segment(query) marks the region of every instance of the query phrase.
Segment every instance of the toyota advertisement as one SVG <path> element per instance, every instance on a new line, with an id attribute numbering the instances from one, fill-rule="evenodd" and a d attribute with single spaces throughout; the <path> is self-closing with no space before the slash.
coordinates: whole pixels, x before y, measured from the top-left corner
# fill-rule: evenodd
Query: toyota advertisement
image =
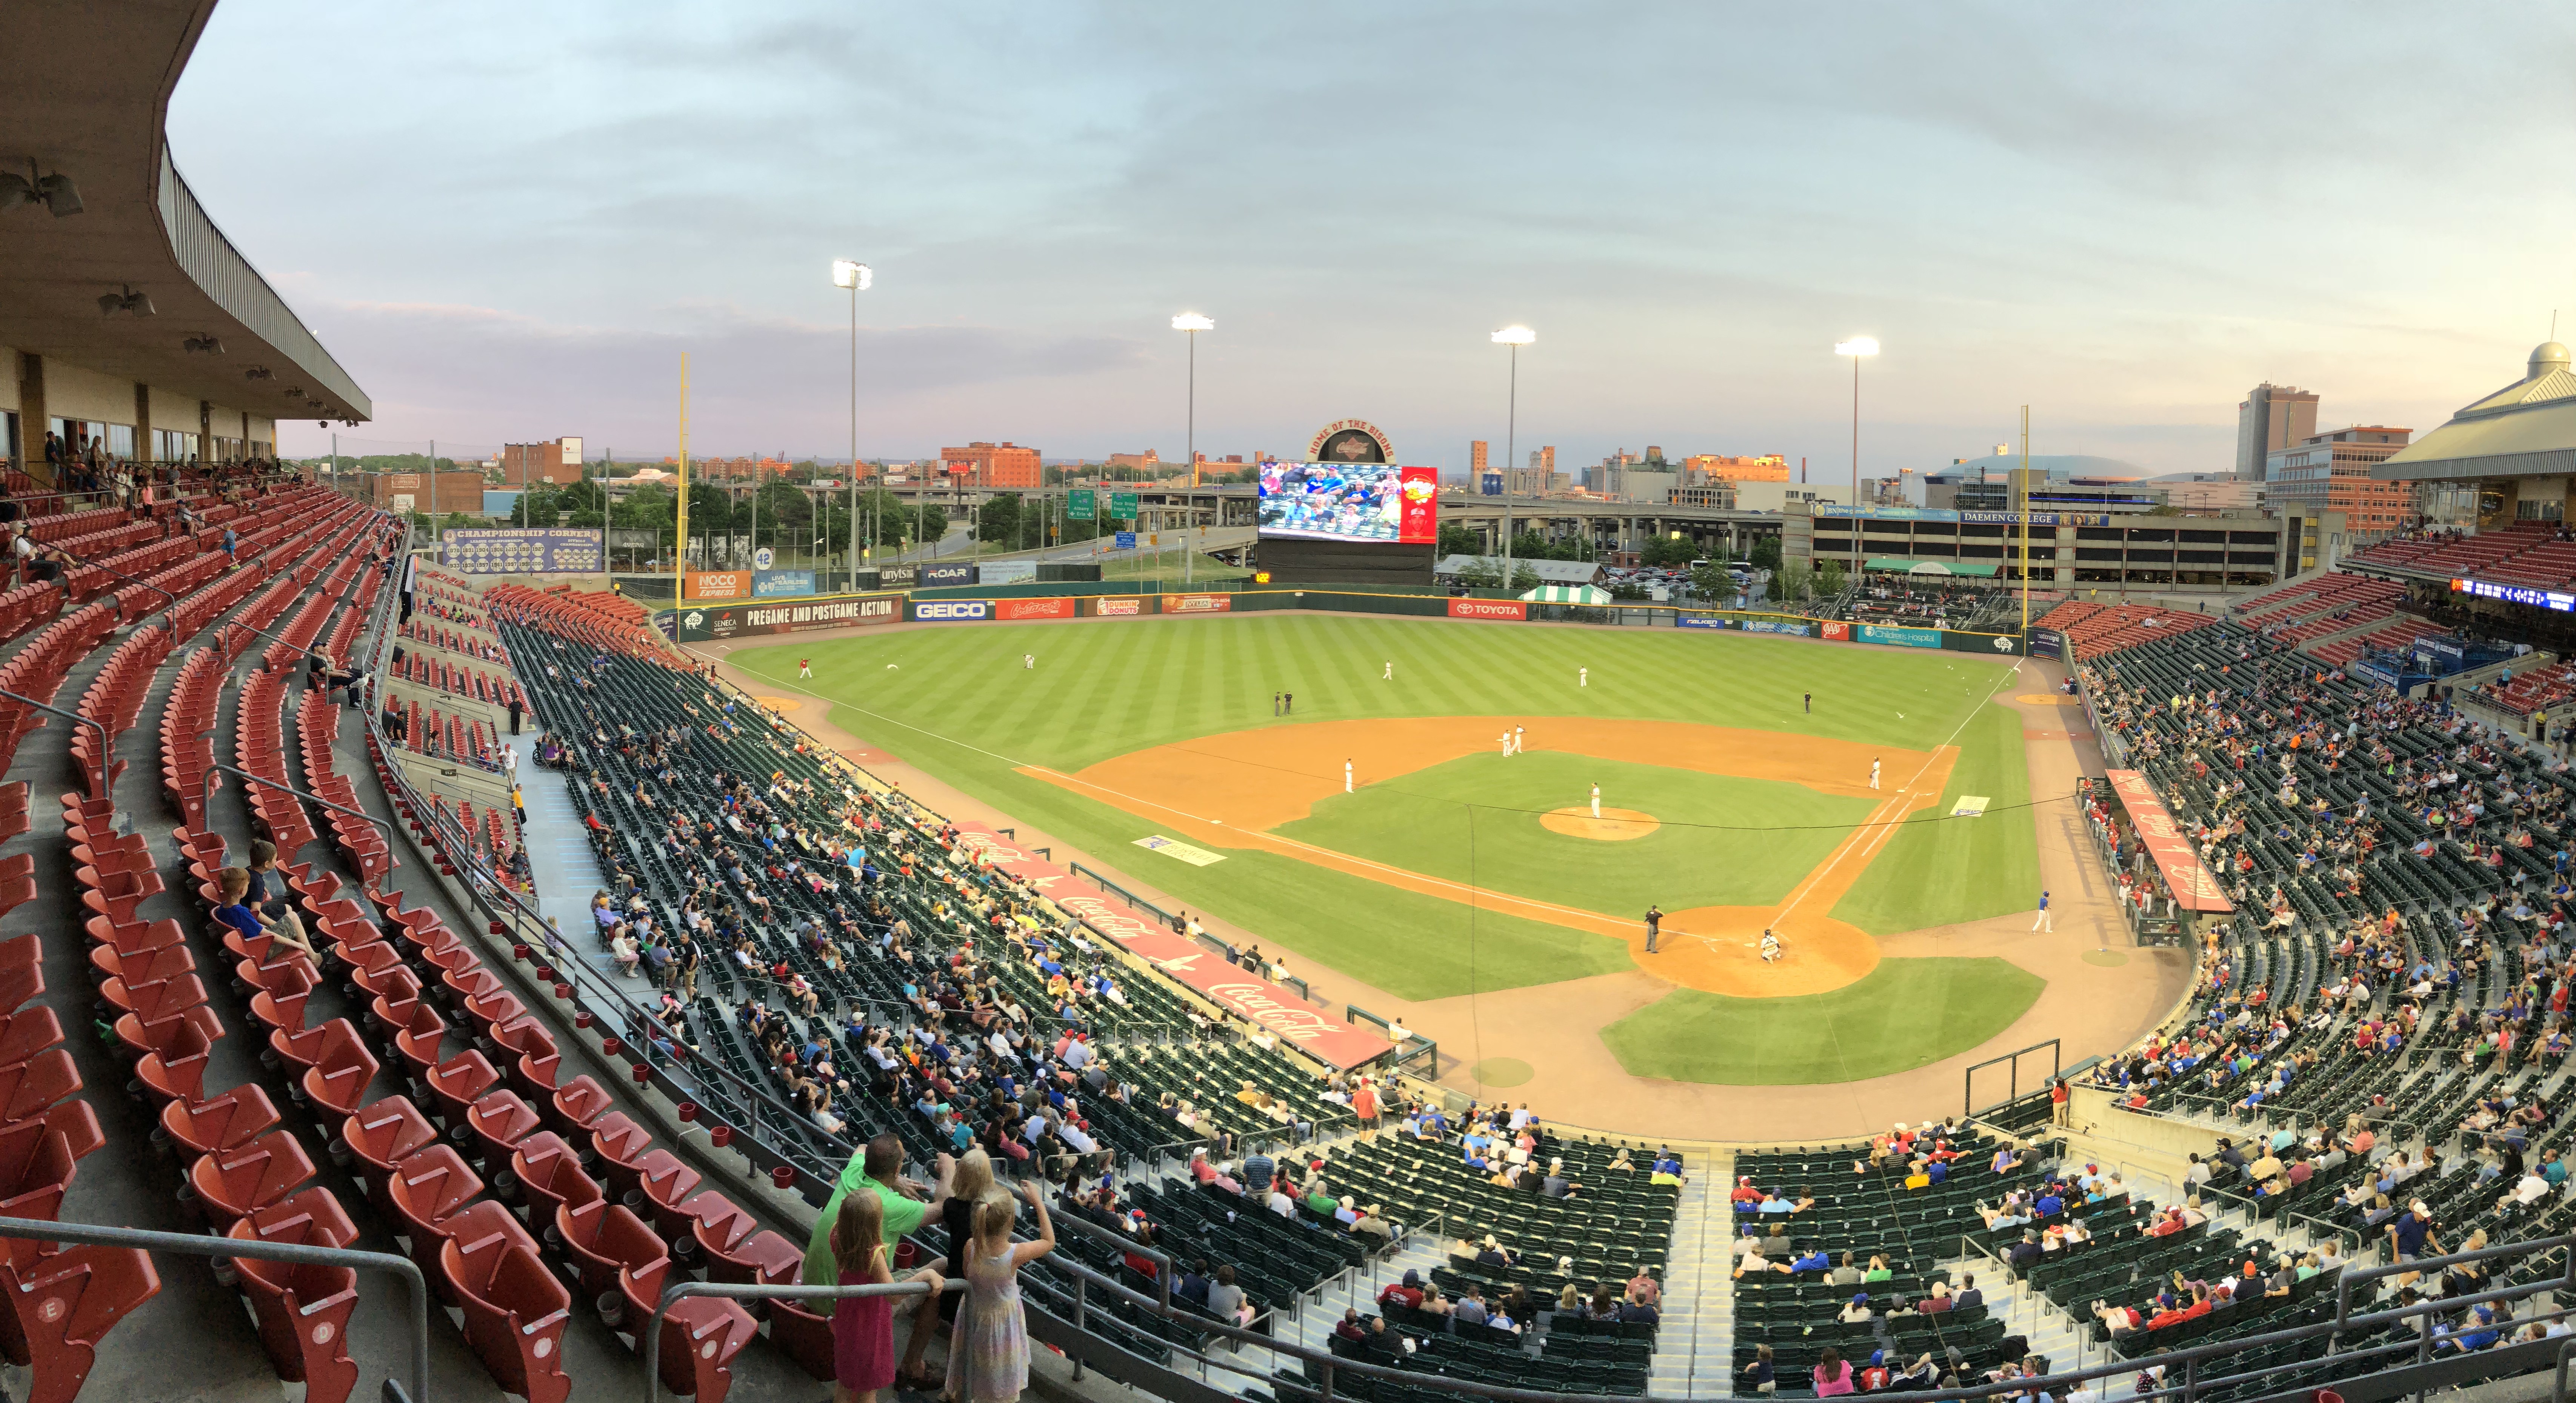
<path id="1" fill-rule="evenodd" d="M 1430 544 L 1437 541 L 1437 469 L 1365 463 L 1273 463 L 1262 466 L 1259 484 L 1258 528 L 1264 537 Z"/>

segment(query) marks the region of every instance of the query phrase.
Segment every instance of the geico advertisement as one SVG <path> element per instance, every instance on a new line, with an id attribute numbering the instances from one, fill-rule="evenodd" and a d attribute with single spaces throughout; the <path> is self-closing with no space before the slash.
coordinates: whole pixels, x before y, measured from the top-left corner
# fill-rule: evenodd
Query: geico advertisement
<path id="1" fill-rule="evenodd" d="M 991 603 L 985 600 L 916 601 L 912 603 L 913 618 L 919 621 L 952 621 L 983 620 L 990 617 Z"/>

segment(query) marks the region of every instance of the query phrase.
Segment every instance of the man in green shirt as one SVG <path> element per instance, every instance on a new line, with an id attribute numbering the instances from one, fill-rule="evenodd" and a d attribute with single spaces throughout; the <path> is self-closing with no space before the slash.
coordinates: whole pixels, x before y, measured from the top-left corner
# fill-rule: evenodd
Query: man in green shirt
<path id="1" fill-rule="evenodd" d="M 947 1154 L 938 1155 L 936 1184 L 932 1187 L 901 1177 L 905 1154 L 901 1140 L 890 1132 L 872 1138 L 859 1155 L 854 1155 L 841 1172 L 810 1238 L 803 1271 L 803 1284 L 829 1286 L 838 1284 L 830 1236 L 846 1195 L 863 1188 L 878 1195 L 883 1207 L 883 1239 L 889 1246 L 915 1231 L 949 1196 L 955 1161 Z M 830 1300 L 819 1302 L 818 1314 L 829 1314 Z"/>

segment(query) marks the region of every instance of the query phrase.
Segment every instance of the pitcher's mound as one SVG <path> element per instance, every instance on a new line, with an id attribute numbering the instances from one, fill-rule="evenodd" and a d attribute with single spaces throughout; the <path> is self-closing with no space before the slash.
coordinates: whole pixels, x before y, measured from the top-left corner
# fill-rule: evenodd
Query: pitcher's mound
<path id="1" fill-rule="evenodd" d="M 1623 841 L 1644 837 L 1660 828 L 1660 821 L 1648 813 L 1615 808 L 1603 808 L 1599 818 L 1593 818 L 1587 805 L 1562 808 L 1542 814 L 1541 823 L 1550 831 L 1577 837 L 1605 841 Z"/>

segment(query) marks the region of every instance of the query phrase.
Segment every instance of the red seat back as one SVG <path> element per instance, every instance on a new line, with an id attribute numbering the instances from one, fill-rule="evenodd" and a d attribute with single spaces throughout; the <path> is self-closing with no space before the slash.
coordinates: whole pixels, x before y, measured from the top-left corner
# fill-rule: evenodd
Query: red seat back
<path id="1" fill-rule="evenodd" d="M 479 1234 L 460 1232 L 443 1249 L 442 1266 L 464 1312 L 466 1337 L 502 1391 L 523 1396 L 531 1403 L 563 1403 L 571 1384 L 561 1365 L 562 1334 L 570 1318 L 571 1295 L 528 1244 L 523 1232 L 515 1239 L 501 1233 Z"/>
<path id="2" fill-rule="evenodd" d="M 97 1345 L 117 1322 L 157 1294 L 161 1286 L 148 1254 L 141 1249 L 76 1246 L 26 1265 L 0 1259 L 0 1355 L 33 1371 L 28 1403 L 70 1403 L 94 1366 Z"/>
<path id="3" fill-rule="evenodd" d="M 163 1107 L 161 1122 L 173 1142 L 187 1155 L 200 1155 L 233 1148 L 266 1132 L 279 1123 L 279 1113 L 263 1089 L 257 1083 L 245 1083 L 226 1095 L 201 1102 L 175 1100 Z"/>
<path id="4" fill-rule="evenodd" d="M 189 1181 L 211 1219 L 228 1232 L 230 1223 L 284 1200 L 312 1179 L 315 1169 L 292 1132 L 280 1128 L 231 1150 L 203 1156 L 191 1167 Z"/>

